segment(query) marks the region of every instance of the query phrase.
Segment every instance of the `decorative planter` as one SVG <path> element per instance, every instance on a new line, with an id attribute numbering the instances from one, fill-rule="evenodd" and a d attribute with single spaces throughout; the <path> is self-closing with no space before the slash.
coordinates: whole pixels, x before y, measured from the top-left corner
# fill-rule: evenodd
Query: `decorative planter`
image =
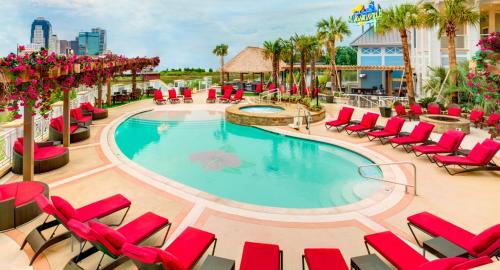
<path id="1" fill-rule="evenodd" d="M 49 78 L 56 78 L 60 76 L 60 67 L 58 66 L 54 66 L 49 69 L 48 74 Z"/>
<path id="2" fill-rule="evenodd" d="M 380 113 L 382 117 L 388 118 L 392 116 L 392 108 L 390 107 L 379 107 Z"/>
<path id="3" fill-rule="evenodd" d="M 80 64 L 73 64 L 73 72 L 76 73 L 80 73 Z"/>
<path id="4" fill-rule="evenodd" d="M 332 95 L 325 95 L 326 103 L 334 103 L 334 96 Z"/>

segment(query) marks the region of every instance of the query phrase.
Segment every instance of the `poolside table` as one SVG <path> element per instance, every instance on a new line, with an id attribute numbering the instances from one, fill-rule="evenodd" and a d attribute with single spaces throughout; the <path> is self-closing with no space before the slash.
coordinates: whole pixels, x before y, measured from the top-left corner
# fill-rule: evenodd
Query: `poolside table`
<path id="1" fill-rule="evenodd" d="M 437 237 L 423 242 L 423 254 L 424 258 L 427 251 L 439 258 L 463 257 L 466 258 L 468 257 L 468 253 L 466 250 L 442 237 Z"/>
<path id="2" fill-rule="evenodd" d="M 369 255 L 360 256 L 351 258 L 351 270 L 391 270 L 391 268 L 386 264 L 375 254 L 367 254 Z"/>
<path id="3" fill-rule="evenodd" d="M 235 268 L 235 261 L 233 260 L 223 258 L 215 256 L 209 255 L 208 256 L 206 260 L 205 260 L 200 269 L 201 270 L 234 270 Z"/>

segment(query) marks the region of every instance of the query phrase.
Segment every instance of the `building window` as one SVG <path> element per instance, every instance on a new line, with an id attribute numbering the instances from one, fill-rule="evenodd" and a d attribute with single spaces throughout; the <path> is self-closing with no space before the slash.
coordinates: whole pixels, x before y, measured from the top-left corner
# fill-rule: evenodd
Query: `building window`
<path id="1" fill-rule="evenodd" d="M 456 49 L 465 49 L 466 47 L 465 36 L 466 38 L 466 29 L 465 25 L 458 25 L 456 31 L 455 43 Z M 448 38 L 444 32 L 441 38 L 441 48 L 443 49 L 447 49 L 448 47 Z"/>
<path id="2" fill-rule="evenodd" d="M 381 54 L 381 50 L 380 48 L 376 48 L 366 47 L 368 48 L 363 48 L 361 49 L 361 53 L 364 54 L 372 55 Z"/>
<path id="3" fill-rule="evenodd" d="M 400 47 L 386 47 L 385 50 L 385 54 L 402 54 L 402 48 Z"/>

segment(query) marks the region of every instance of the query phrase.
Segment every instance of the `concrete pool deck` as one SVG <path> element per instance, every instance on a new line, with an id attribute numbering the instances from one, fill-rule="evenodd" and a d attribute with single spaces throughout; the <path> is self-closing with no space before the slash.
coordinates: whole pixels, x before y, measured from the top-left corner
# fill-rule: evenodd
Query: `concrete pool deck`
<path id="1" fill-rule="evenodd" d="M 346 261 L 351 257 L 367 254 L 363 242 L 363 235 L 378 231 L 391 230 L 409 242 L 414 242 L 406 224 L 406 216 L 422 211 L 429 211 L 449 220 L 475 233 L 500 222 L 498 208 L 500 189 L 500 172 L 480 172 L 449 176 L 444 169 L 438 168 L 423 157 L 418 158 L 401 150 L 366 139 L 326 130 L 323 125 L 325 121 L 312 125 L 311 134 L 315 139 L 334 140 L 356 145 L 391 161 L 411 161 L 417 166 L 419 195 L 402 194 L 398 201 L 382 211 L 368 213 L 354 209 L 343 219 L 308 222 L 301 219 L 284 220 L 261 218 L 219 208 L 214 208 L 195 196 L 189 197 L 178 189 L 144 181 L 149 176 L 131 172 L 129 165 L 109 155 L 107 151 L 108 145 L 103 137 L 119 119 L 130 112 L 152 108 L 188 110 L 194 106 L 209 109 L 224 108 L 228 105 L 216 104 L 205 104 L 206 94 L 194 95 L 195 104 L 181 104 L 157 106 L 150 99 L 110 109 L 109 119 L 97 120 L 91 128 L 91 139 L 70 145 L 70 163 L 63 168 L 36 176 L 36 180 L 49 183 L 51 195 L 61 195 L 77 206 L 120 192 L 132 201 L 132 207 L 125 223 L 146 212 L 151 211 L 169 218 L 173 225 L 167 244 L 187 226 L 194 226 L 215 233 L 219 239 L 215 255 L 235 259 L 238 266 L 244 241 L 266 242 L 279 244 L 284 253 L 284 269 L 301 269 L 301 257 L 304 247 L 335 247 L 341 249 Z M 31 229 L 42 222 L 45 217 L 41 216 L 34 221 L 15 230 L 0 234 L 0 265 L 5 269 L 59 270 L 77 253 L 76 242 L 74 252 L 70 250 L 71 241 L 67 240 L 51 248 L 36 260 L 32 267 L 27 266 L 32 253 L 28 247 L 23 251 L 18 250 L 20 243 Z M 486 132 L 471 128 L 471 134 L 463 141 L 464 148 L 472 147 L 474 143 L 488 136 Z M 337 116 L 340 105 L 326 105 L 327 119 Z M 309 136 L 305 130 L 296 131 L 287 127 L 277 127 L 283 132 L 294 133 L 298 136 Z M 83 264 L 91 269 L 96 267 L 99 256 L 92 256 Z M 22 180 L 20 176 L 9 174 L 0 179 L 0 183 Z M 410 169 L 401 165 L 400 170 L 408 177 L 412 175 Z M 129 262 L 116 269 L 136 269 Z M 404 130 L 411 130 L 416 121 L 405 123 Z M 358 120 L 364 112 L 358 108 L 353 117 Z M 161 240 L 159 234 L 149 242 L 154 244 Z M 378 124 L 385 124 L 386 119 L 380 119 Z M 439 138 L 440 134 L 432 134 L 434 139 Z"/>

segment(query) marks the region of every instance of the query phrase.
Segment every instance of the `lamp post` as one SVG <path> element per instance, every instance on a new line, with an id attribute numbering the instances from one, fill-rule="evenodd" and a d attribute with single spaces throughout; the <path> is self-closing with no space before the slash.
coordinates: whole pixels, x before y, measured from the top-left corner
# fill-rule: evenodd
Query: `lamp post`
<path id="1" fill-rule="evenodd" d="M 319 84 L 318 77 L 317 74 L 315 79 L 316 87 L 315 92 L 316 96 L 316 106 L 319 106 Z"/>

